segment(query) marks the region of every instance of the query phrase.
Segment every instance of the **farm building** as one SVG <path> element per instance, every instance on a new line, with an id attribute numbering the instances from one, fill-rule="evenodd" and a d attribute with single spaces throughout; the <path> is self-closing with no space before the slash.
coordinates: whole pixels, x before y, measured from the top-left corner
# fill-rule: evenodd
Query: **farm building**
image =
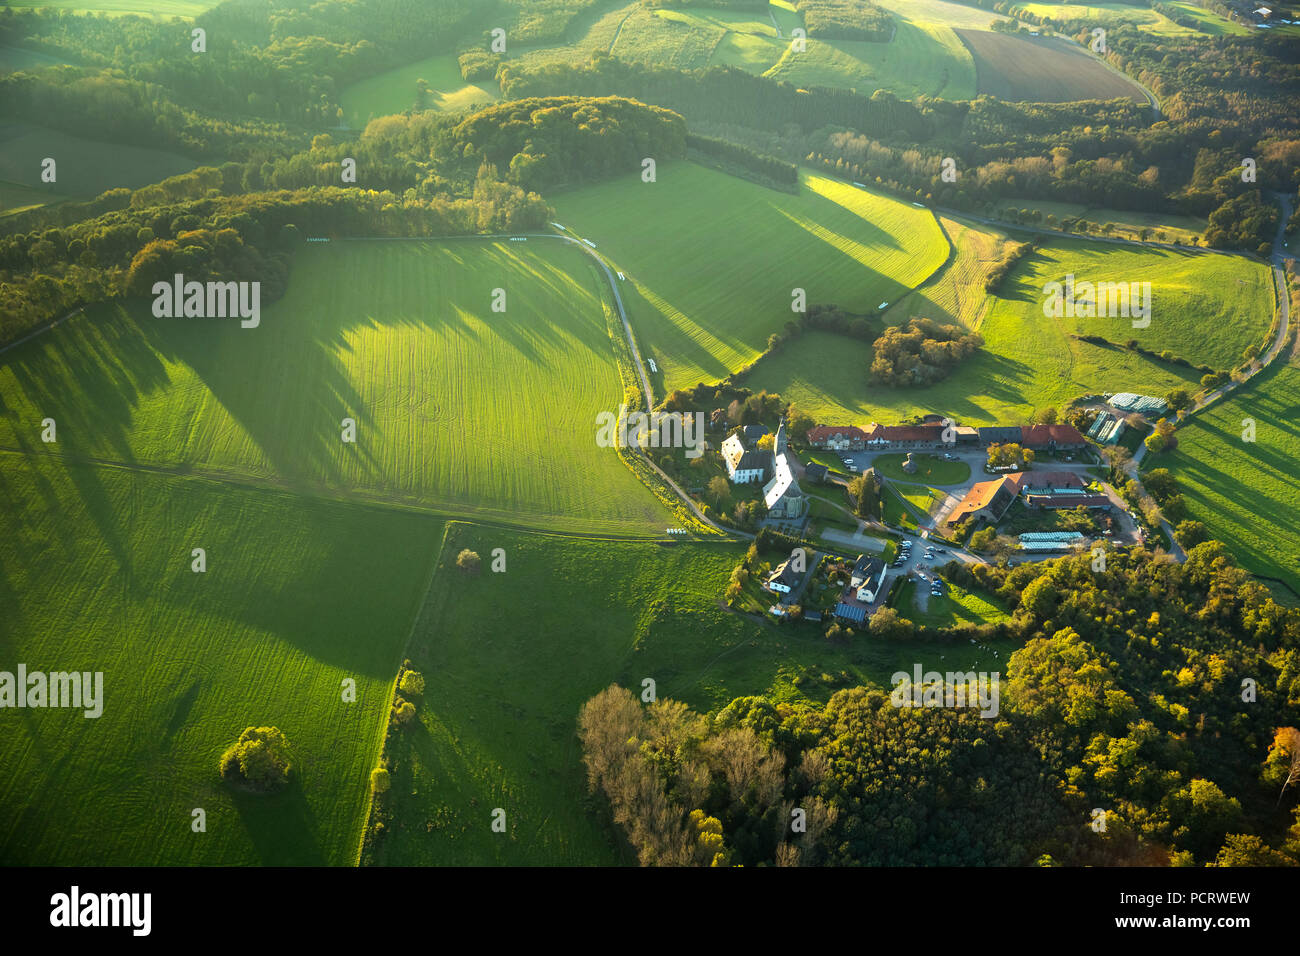
<path id="1" fill-rule="evenodd" d="M 1067 424 L 1036 424 L 1038 425 L 1022 426 L 1019 443 L 1026 448 L 1053 450 L 1070 450 L 1083 448 L 1086 443 L 1084 437 L 1074 426 Z"/>
<path id="2" fill-rule="evenodd" d="M 806 466 L 805 471 L 805 480 L 815 483 L 824 483 L 829 470 L 825 464 L 813 463 Z"/>
<path id="3" fill-rule="evenodd" d="M 1030 507 L 1037 507 L 1051 509 L 1068 509 L 1082 506 L 1089 509 L 1103 509 L 1113 507 L 1111 500 L 1108 496 L 1101 494 L 1093 494 L 1082 492 L 1051 494 L 1043 495 L 1026 493 L 1025 498 L 1025 504 Z"/>
<path id="4" fill-rule="evenodd" d="M 881 559 L 860 554 L 857 558 L 850 577 L 849 587 L 858 601 L 867 604 L 872 604 L 880 593 L 885 574 L 886 566 Z"/>
<path id="5" fill-rule="evenodd" d="M 1024 473 L 1014 473 L 994 480 L 975 483 L 963 499 L 952 511 L 946 521 L 950 524 L 956 524 L 968 518 L 975 517 L 983 518 L 992 523 L 998 522 L 1018 496 L 1022 486 Z"/>
<path id="6" fill-rule="evenodd" d="M 1026 551 L 1037 552 L 1044 552 L 1069 550 L 1082 542 L 1084 536 L 1079 532 L 1027 532 L 1019 535 L 1019 548 Z"/>
<path id="7" fill-rule="evenodd" d="M 863 606 L 846 602 L 841 602 L 836 607 L 834 611 L 834 616 L 845 623 L 854 624 L 861 624 L 865 621 L 867 613 L 867 608 Z"/>
<path id="8" fill-rule="evenodd" d="M 866 446 L 873 449 L 897 449 L 923 447 L 936 447 L 944 444 L 943 439 L 944 426 L 940 424 L 905 426 L 886 426 L 873 422 L 867 427 Z"/>
<path id="9" fill-rule="evenodd" d="M 846 450 L 860 450 L 864 448 L 867 436 L 863 430 L 855 426 L 835 426 L 817 425 L 807 432 L 807 441 L 813 447 L 839 451 Z"/>
<path id="10" fill-rule="evenodd" d="M 1108 412 L 1101 412 L 1088 431 L 1088 436 L 1103 445 L 1113 445 L 1117 444 L 1127 427 L 1126 423 L 1120 418 Z"/>
<path id="11" fill-rule="evenodd" d="M 1022 438 L 1022 429 L 1018 426 L 991 426 L 977 428 L 979 444 L 983 445 L 1002 444 L 1018 444 Z"/>
<path id="12" fill-rule="evenodd" d="M 722 444 L 721 453 L 730 480 L 736 484 L 744 484 L 760 482 L 766 479 L 770 457 L 767 453 L 747 448 L 740 434 L 729 436 Z"/>
<path id="13" fill-rule="evenodd" d="M 1086 486 L 1082 478 L 1070 471 L 1046 470 L 1022 472 L 1022 489 L 1025 495 L 1043 495 L 1076 494 L 1082 491 Z"/>
<path id="14" fill-rule="evenodd" d="M 1163 399 L 1131 393 L 1124 392 L 1112 395 L 1108 402 L 1112 407 L 1127 412 L 1133 412 L 1145 415 L 1164 415 L 1167 411 L 1167 404 Z"/>
<path id="15" fill-rule="evenodd" d="M 1107 495 L 1087 492 L 1085 480 L 1071 472 L 1054 470 L 1026 472 L 1022 476 L 1022 490 L 1026 506 L 1053 509 L 1073 508 L 1081 506 L 1088 508 L 1109 508 L 1113 506 L 1111 500 Z"/>
<path id="16" fill-rule="evenodd" d="M 785 594 L 790 593 L 799 583 L 801 575 L 795 568 L 796 560 L 796 554 L 792 552 L 791 556 L 775 568 L 766 581 L 765 585 L 769 591 Z"/>

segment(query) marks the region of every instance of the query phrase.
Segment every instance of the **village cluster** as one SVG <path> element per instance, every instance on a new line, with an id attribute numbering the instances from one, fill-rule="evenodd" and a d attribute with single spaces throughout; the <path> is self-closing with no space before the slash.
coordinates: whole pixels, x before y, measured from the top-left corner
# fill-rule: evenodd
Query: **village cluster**
<path id="1" fill-rule="evenodd" d="M 851 564 L 828 547 L 826 553 L 798 548 L 763 577 L 761 588 L 779 599 L 768 611 L 779 619 L 795 614 L 816 622 L 828 614 L 845 625 L 860 626 L 883 605 L 898 580 L 917 580 L 919 592 L 935 599 L 943 597 L 945 584 L 934 569 L 938 557 L 970 563 L 988 560 L 962 545 L 976 528 L 998 529 L 1017 502 L 1023 509 L 1016 526 L 1014 561 L 1036 560 L 1083 548 L 1093 536 L 1119 548 L 1145 539 L 1141 522 L 1116 491 L 1098 477 L 1099 448 L 1119 442 L 1136 416 L 1159 416 L 1167 410 L 1162 399 L 1122 392 L 1098 401 L 1095 418 L 1078 426 L 1062 423 L 971 427 L 932 415 L 910 425 L 815 425 L 798 445 L 807 464 L 796 454 L 784 419 L 773 436 L 762 424 L 738 427 L 720 446 L 722 462 L 732 485 L 762 484 L 763 526 L 806 541 L 816 541 L 812 504 L 823 496 L 799 484 L 848 486 L 854 476 L 871 472 L 882 486 L 893 483 L 871 466 L 879 454 L 903 452 L 900 470 L 909 478 L 928 460 L 958 469 L 967 478 L 941 485 L 942 504 L 915 527 L 915 534 L 925 540 L 923 557 L 913 562 L 912 530 L 883 521 L 861 521 L 856 538 L 864 547 Z M 1022 515 L 1070 510 L 1087 515 L 1090 532 L 1026 525 Z M 842 471 L 826 464 L 826 451 L 836 454 L 844 466 Z M 1012 462 L 996 463 L 998 449 L 1012 450 Z M 927 480 L 899 483 L 903 488 L 927 488 Z"/>

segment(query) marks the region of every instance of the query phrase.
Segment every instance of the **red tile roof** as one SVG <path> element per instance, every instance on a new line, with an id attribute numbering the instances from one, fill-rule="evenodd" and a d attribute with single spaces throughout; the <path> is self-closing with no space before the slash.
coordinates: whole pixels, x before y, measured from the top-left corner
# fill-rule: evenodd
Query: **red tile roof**
<path id="1" fill-rule="evenodd" d="M 860 428 L 856 426 L 838 426 L 816 425 L 807 432 L 807 438 L 810 443 L 823 441 L 834 436 L 863 440 L 867 437 L 866 433 Z"/>
<path id="2" fill-rule="evenodd" d="M 1053 442 L 1059 445 L 1074 445 L 1083 444 L 1084 438 L 1074 426 L 1067 424 L 1040 424 L 1034 425 L 1022 426 L 1022 446 L 1046 446 Z"/>
<path id="3" fill-rule="evenodd" d="M 936 442 L 941 440 L 944 426 L 940 424 L 916 426 L 889 426 L 873 423 L 868 430 L 868 440 L 890 442 L 917 441 L 925 441 Z"/>

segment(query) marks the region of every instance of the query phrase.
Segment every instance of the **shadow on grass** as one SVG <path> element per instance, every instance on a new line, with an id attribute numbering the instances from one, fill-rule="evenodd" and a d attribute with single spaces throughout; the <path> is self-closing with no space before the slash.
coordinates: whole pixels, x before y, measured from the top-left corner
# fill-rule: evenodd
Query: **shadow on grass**
<path id="1" fill-rule="evenodd" d="M 329 862 L 319 842 L 316 821 L 296 776 L 284 791 L 273 794 L 256 794 L 238 790 L 231 790 L 232 801 L 248 834 L 261 864 L 268 866 L 326 866 Z"/>

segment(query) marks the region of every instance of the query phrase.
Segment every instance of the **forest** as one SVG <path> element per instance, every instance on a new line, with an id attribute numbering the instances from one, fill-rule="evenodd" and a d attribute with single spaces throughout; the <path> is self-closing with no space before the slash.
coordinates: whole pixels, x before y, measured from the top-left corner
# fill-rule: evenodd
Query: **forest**
<path id="1" fill-rule="evenodd" d="M 1300 739 L 1293 726 L 1300 699 L 1300 610 L 1278 606 L 1215 541 L 1193 547 L 1184 566 L 1146 551 L 1112 552 L 1100 573 L 1089 555 L 1014 567 L 948 565 L 943 572 L 954 583 L 985 588 L 1014 610 L 1005 632 L 1022 644 L 1005 664 L 996 718 L 969 709 L 897 706 L 889 694 L 868 687 L 840 690 L 826 703 L 780 703 L 761 696 L 739 698 L 709 715 L 664 698 L 647 706 L 616 685 L 586 702 L 578 721 L 589 782 L 645 865 L 1295 865 L 1300 863 L 1300 794 L 1284 785 Z M 909 625 L 871 637 L 906 643 L 916 631 Z M 977 630 L 966 625 L 936 633 L 961 642 Z M 1096 828 L 1097 810 L 1105 811 L 1105 828 Z"/>

